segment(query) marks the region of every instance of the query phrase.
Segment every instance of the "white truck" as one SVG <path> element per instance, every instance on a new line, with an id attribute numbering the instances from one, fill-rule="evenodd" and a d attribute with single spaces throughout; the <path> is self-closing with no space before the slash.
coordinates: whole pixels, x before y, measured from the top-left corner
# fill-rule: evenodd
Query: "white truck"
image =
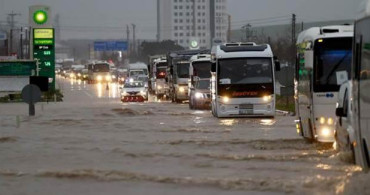
<path id="1" fill-rule="evenodd" d="M 140 75 L 148 75 L 148 66 L 144 63 L 139 62 L 137 63 L 129 64 L 128 73 L 128 77 L 132 78 L 137 76 Z"/>
<path id="2" fill-rule="evenodd" d="M 212 73 L 211 84 L 212 112 L 214 116 L 219 118 L 228 117 L 249 117 L 254 116 L 271 117 L 275 117 L 275 69 L 280 70 L 280 63 L 275 59 L 272 51 L 270 45 L 258 45 L 254 43 L 228 43 L 215 47 L 212 52 Z"/>
<path id="3" fill-rule="evenodd" d="M 351 71 L 352 53 L 353 26 L 347 25 L 314 27 L 300 33 L 297 42 L 297 60 L 295 82 L 295 99 L 297 118 L 296 122 L 297 132 L 306 139 L 326 143 L 331 143 L 335 141 L 334 131 L 335 127 L 334 123 L 335 115 L 335 110 L 338 97 L 338 92 L 341 84 L 348 80 Z"/>

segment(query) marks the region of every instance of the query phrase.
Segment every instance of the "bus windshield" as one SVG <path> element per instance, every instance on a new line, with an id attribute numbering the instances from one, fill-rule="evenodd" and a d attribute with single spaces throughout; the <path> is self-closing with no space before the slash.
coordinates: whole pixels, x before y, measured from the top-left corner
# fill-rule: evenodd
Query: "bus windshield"
<path id="1" fill-rule="evenodd" d="M 268 83 L 272 83 L 273 81 L 272 61 L 271 58 L 241 58 L 239 59 L 228 59 L 219 61 L 219 68 L 218 73 L 219 79 L 219 84 L 223 85 L 238 84 L 253 84 Z"/>
<path id="2" fill-rule="evenodd" d="M 179 78 L 189 78 L 189 68 L 190 64 L 188 63 L 178 63 L 177 66 L 177 73 Z"/>
<path id="3" fill-rule="evenodd" d="M 95 64 L 94 67 L 93 71 L 96 72 L 109 72 L 109 64 Z"/>
<path id="4" fill-rule="evenodd" d="M 352 57 L 352 38 L 329 38 L 316 41 L 315 46 L 315 54 L 314 77 L 314 85 L 313 87 L 315 92 L 334 92 L 339 90 L 341 84 L 346 80 L 349 79 Z"/>
<path id="5" fill-rule="evenodd" d="M 193 63 L 194 75 L 194 76 L 198 76 L 200 78 L 210 78 L 211 76 L 211 62 L 195 62 L 197 63 Z"/>
<path id="6" fill-rule="evenodd" d="M 156 75 L 157 79 L 161 79 L 165 78 L 166 74 L 166 67 L 157 67 L 157 70 Z"/>
<path id="7" fill-rule="evenodd" d="M 208 80 L 200 80 L 196 82 L 196 89 L 209 89 L 210 87 L 210 80 L 206 79 Z"/>

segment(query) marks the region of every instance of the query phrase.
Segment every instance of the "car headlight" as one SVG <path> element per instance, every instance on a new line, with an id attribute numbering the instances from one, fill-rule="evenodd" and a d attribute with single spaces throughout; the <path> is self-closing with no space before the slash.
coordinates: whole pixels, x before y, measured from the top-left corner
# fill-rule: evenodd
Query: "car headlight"
<path id="1" fill-rule="evenodd" d="M 116 79 L 116 76 L 114 75 L 112 75 L 112 79 Z"/>
<path id="2" fill-rule="evenodd" d="M 222 97 L 223 104 L 224 103 L 228 103 L 230 100 L 230 98 L 226 96 L 224 97 Z"/>
<path id="3" fill-rule="evenodd" d="M 180 87 L 179 90 L 179 92 L 183 93 L 184 91 L 185 93 L 185 88 L 184 87 Z"/>
<path id="4" fill-rule="evenodd" d="M 103 79 L 104 78 L 100 75 L 98 75 L 97 78 L 98 81 L 102 81 Z"/>
<path id="5" fill-rule="evenodd" d="M 127 96 L 129 94 L 125 91 L 122 91 L 121 95 L 122 93 L 122 96 Z"/>
<path id="6" fill-rule="evenodd" d="M 159 90 L 163 89 L 162 88 L 162 86 L 158 85 L 157 88 Z"/>
<path id="7" fill-rule="evenodd" d="M 77 76 L 80 77 L 81 77 L 81 73 L 78 73 Z"/>
<path id="8" fill-rule="evenodd" d="M 198 92 L 196 93 L 195 94 L 195 98 L 200 99 L 204 97 L 204 95 L 202 93 Z"/>
<path id="9" fill-rule="evenodd" d="M 146 92 L 145 91 L 141 91 L 140 94 L 142 95 L 146 95 Z"/>
<path id="10" fill-rule="evenodd" d="M 109 81 L 113 78 L 109 75 L 106 75 L 105 78 L 106 81 Z"/>

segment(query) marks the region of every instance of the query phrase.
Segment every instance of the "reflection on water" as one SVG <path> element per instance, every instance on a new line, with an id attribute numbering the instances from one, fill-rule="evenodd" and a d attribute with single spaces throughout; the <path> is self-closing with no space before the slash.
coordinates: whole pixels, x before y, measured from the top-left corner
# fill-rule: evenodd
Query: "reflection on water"
<path id="1" fill-rule="evenodd" d="M 232 126 L 238 122 L 237 120 L 233 119 L 224 119 L 220 121 L 220 125 L 227 126 Z"/>
<path id="2" fill-rule="evenodd" d="M 100 83 L 96 84 L 97 95 L 99 99 L 100 98 L 103 96 L 103 85 Z"/>
<path id="3" fill-rule="evenodd" d="M 271 119 L 262 119 L 260 122 L 261 125 L 271 126 L 275 124 L 277 122 L 275 120 Z"/>
<path id="4" fill-rule="evenodd" d="M 100 98 L 106 97 L 109 98 L 118 98 L 120 96 L 118 88 L 119 86 L 115 83 L 111 83 L 107 84 L 103 83 L 104 84 L 100 83 L 96 84 L 97 97 Z"/>

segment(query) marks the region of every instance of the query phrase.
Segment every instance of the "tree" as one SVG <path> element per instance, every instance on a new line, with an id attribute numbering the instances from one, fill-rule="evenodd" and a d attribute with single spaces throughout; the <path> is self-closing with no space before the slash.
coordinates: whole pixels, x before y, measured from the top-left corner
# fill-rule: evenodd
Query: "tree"
<path id="1" fill-rule="evenodd" d="M 139 53 L 138 59 L 142 61 L 146 61 L 148 57 L 148 56 L 157 55 L 167 54 L 169 52 L 173 51 L 177 51 L 184 50 L 184 48 L 178 45 L 173 41 L 169 40 L 164 40 L 166 41 L 158 42 L 143 42 L 141 45 Z"/>

